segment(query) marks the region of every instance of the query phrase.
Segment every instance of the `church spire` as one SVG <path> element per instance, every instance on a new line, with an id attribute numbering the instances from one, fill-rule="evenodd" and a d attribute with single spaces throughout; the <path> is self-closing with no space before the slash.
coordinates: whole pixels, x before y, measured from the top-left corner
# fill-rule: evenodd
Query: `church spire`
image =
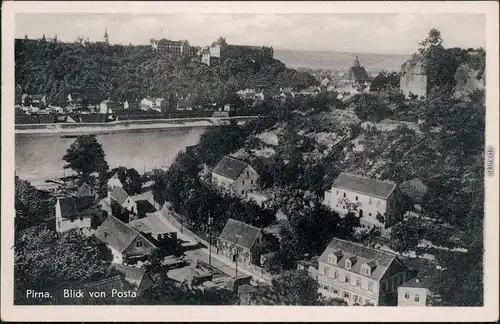
<path id="1" fill-rule="evenodd" d="M 109 39 L 107 31 L 107 27 L 105 27 L 104 40 L 106 44 L 109 44 Z"/>
<path id="2" fill-rule="evenodd" d="M 360 67 L 360 65 L 359 60 L 357 55 L 356 58 L 354 62 L 354 65 L 352 66 L 356 67 Z"/>

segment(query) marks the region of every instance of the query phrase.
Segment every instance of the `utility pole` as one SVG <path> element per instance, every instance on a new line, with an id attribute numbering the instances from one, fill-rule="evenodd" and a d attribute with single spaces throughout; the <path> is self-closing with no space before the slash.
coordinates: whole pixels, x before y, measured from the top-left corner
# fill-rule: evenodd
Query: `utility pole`
<path id="1" fill-rule="evenodd" d="M 211 216 L 210 210 L 208 213 L 208 218 L 209 236 L 209 265 L 211 268 L 211 256 L 212 252 L 211 248 L 212 240 L 212 229 L 213 219 Z"/>

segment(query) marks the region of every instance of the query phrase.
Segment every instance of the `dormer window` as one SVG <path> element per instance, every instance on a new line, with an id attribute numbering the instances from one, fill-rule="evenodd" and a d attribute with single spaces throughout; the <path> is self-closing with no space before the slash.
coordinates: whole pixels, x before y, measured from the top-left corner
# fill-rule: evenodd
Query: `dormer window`
<path id="1" fill-rule="evenodd" d="M 338 262 L 342 257 L 343 256 L 342 251 L 339 250 L 332 253 L 328 256 L 328 263 L 330 263 L 336 265 L 338 264 Z"/>
<path id="2" fill-rule="evenodd" d="M 365 263 L 361 266 L 361 273 L 365 275 L 370 276 L 375 269 L 376 267 L 376 262 L 374 261 L 370 261 Z"/>
<path id="3" fill-rule="evenodd" d="M 352 267 L 355 263 L 357 259 L 357 257 L 356 256 L 352 256 L 347 259 L 346 260 L 346 265 L 345 263 L 346 269 L 351 269 Z"/>

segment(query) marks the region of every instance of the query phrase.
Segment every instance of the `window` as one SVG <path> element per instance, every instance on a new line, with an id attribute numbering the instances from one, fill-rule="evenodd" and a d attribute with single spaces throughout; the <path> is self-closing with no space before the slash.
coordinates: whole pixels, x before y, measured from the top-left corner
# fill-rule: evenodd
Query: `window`
<path id="1" fill-rule="evenodd" d="M 346 197 L 346 193 L 344 191 L 343 195 L 344 199 Z"/>
<path id="2" fill-rule="evenodd" d="M 242 189 L 241 194 L 244 195 L 244 190 L 243 191 Z"/>
<path id="3" fill-rule="evenodd" d="M 368 285 L 368 290 L 373 292 L 373 283 L 369 282 Z"/>
<path id="4" fill-rule="evenodd" d="M 356 282 L 356 286 L 357 286 L 361 287 L 361 278 L 357 278 Z"/>
<path id="5" fill-rule="evenodd" d="M 247 177 L 249 177 L 249 171 L 247 171 Z"/>
<path id="6" fill-rule="evenodd" d="M 246 184 L 245 183 L 244 179 L 243 181 L 242 179 L 242 185 Z"/>
<path id="7" fill-rule="evenodd" d="M 372 205 L 372 198 L 369 198 L 369 202 L 368 200 L 369 205 Z"/>
<path id="8" fill-rule="evenodd" d="M 358 296 L 354 294 L 353 297 L 354 302 L 358 302 Z"/>
<path id="9" fill-rule="evenodd" d="M 325 267 L 324 270 L 324 274 L 325 276 L 329 276 L 329 270 L 331 270 L 327 267 Z"/>
<path id="10" fill-rule="evenodd" d="M 419 302 L 419 295 L 415 295 L 414 300 L 415 302 Z"/>
<path id="11" fill-rule="evenodd" d="M 323 289 L 328 291 L 328 285 L 323 285 Z"/>
<path id="12" fill-rule="evenodd" d="M 343 295 L 343 297 L 349 299 L 350 297 L 350 296 L 349 292 L 347 292 L 345 291 Z"/>
<path id="13" fill-rule="evenodd" d="M 410 298 L 410 296 L 408 292 L 405 293 L 405 298 L 408 299 Z"/>
<path id="14" fill-rule="evenodd" d="M 339 195 L 339 191 L 337 189 L 336 193 L 337 197 Z"/>
<path id="15" fill-rule="evenodd" d="M 343 206 L 343 209 L 345 209 L 345 206 Z"/>
<path id="16" fill-rule="evenodd" d="M 379 207 L 381 203 L 381 201 L 379 200 L 377 200 L 377 207 Z"/>
<path id="17" fill-rule="evenodd" d="M 334 279 L 337 279 L 338 281 L 339 275 L 338 271 L 335 271 L 334 274 Z"/>
<path id="18" fill-rule="evenodd" d="M 358 201 L 358 196 L 357 197 L 356 195 L 355 200 Z"/>
<path id="19" fill-rule="evenodd" d="M 339 294 L 339 290 L 337 289 L 333 289 L 335 288 L 332 289 L 334 294 L 338 295 Z"/>
<path id="20" fill-rule="evenodd" d="M 346 260 L 346 267 L 347 269 L 351 269 L 351 261 L 350 260 Z"/>
<path id="21" fill-rule="evenodd" d="M 345 276 L 345 283 L 349 283 L 350 281 L 350 277 L 349 276 Z"/>
<path id="22" fill-rule="evenodd" d="M 254 182 L 254 180 L 251 180 L 251 184 L 255 183 Z"/>
<path id="23" fill-rule="evenodd" d="M 142 247 L 143 246 L 143 242 L 140 240 L 139 239 L 136 243 L 136 247 Z"/>
<path id="24" fill-rule="evenodd" d="M 372 215 L 370 212 L 369 214 L 370 218 Z"/>

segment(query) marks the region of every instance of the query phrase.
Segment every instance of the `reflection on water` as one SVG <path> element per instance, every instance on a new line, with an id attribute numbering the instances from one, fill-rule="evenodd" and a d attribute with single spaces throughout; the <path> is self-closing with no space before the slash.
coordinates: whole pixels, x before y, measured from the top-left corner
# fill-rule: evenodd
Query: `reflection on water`
<path id="1" fill-rule="evenodd" d="M 157 168 L 170 166 L 179 151 L 183 150 L 188 146 L 197 144 L 201 135 L 205 131 L 205 127 L 194 127 L 190 128 L 160 129 L 139 130 L 123 132 L 116 132 L 105 134 L 98 134 L 97 139 L 102 145 L 110 168 L 121 166 L 135 169 L 141 173 Z M 68 148 L 75 140 L 74 138 L 62 138 L 60 134 L 21 134 L 15 136 L 15 164 L 16 174 L 22 179 L 29 180 L 35 184 L 53 178 L 71 174 L 69 170 L 64 171 L 63 167 L 65 163 L 62 158 Z"/>

